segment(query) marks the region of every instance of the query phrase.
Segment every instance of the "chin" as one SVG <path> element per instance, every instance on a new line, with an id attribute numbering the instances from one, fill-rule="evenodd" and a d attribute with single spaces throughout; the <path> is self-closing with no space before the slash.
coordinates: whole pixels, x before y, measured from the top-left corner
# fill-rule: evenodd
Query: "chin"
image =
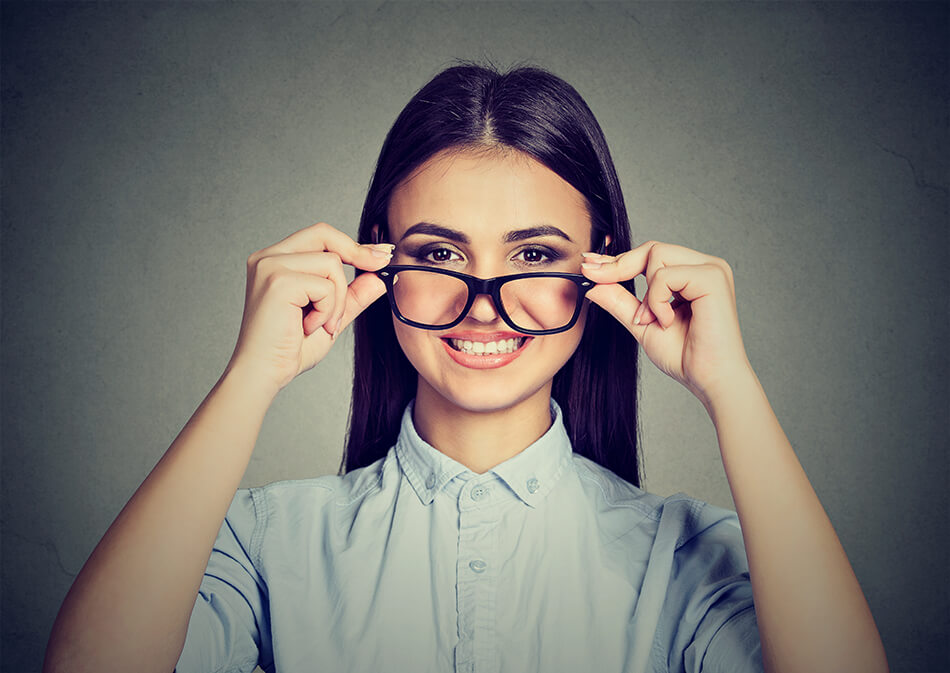
<path id="1" fill-rule="evenodd" d="M 419 394 L 434 394 L 451 406 L 470 413 L 496 413 L 514 408 L 539 395 L 543 395 L 546 399 L 550 396 L 551 380 L 525 388 L 521 381 L 520 390 L 512 386 L 511 382 L 501 381 L 494 383 L 484 382 L 479 385 L 468 386 L 450 385 L 430 382 L 420 376 Z"/>

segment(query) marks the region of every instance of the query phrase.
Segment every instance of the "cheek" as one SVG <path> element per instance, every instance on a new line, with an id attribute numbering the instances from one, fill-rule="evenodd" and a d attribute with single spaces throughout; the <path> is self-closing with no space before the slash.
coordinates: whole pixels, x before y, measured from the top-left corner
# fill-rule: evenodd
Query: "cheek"
<path id="1" fill-rule="evenodd" d="M 576 323 L 569 331 L 541 338 L 545 340 L 542 345 L 542 350 L 545 354 L 545 360 L 552 365 L 556 365 L 556 370 L 560 370 L 577 350 L 583 336 L 587 313 L 587 304 L 585 303 Z"/>
<path id="2" fill-rule="evenodd" d="M 428 336 L 424 331 L 405 324 L 393 317 L 394 330 L 399 344 L 403 352 L 412 365 L 417 371 L 422 363 L 422 359 Z"/>

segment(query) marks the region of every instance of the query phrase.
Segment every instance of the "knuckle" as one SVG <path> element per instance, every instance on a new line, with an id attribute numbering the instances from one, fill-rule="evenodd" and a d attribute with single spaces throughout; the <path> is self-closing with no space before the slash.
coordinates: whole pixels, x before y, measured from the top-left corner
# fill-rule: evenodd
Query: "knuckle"
<path id="1" fill-rule="evenodd" d="M 727 280 L 731 281 L 733 278 L 733 269 L 727 261 L 718 257 L 713 257 L 713 264 L 724 276 Z"/>
<path id="2" fill-rule="evenodd" d="M 255 269 L 256 267 L 257 272 L 268 276 L 274 274 L 276 270 L 280 267 L 280 264 L 276 261 L 274 257 L 267 256 L 257 259 Z"/>
<path id="3" fill-rule="evenodd" d="M 282 288 L 287 282 L 287 278 L 285 274 L 278 273 L 269 273 L 265 275 L 261 282 L 262 287 L 265 293 L 274 291 L 275 289 Z"/>

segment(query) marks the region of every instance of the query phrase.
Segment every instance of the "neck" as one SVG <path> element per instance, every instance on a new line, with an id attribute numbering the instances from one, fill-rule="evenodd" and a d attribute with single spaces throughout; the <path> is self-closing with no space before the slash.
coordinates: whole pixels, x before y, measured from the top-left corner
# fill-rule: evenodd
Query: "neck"
<path id="1" fill-rule="evenodd" d="M 413 423 L 421 438 L 441 452 L 478 474 L 483 473 L 519 453 L 540 438 L 551 426 L 550 402 L 551 382 L 524 400 L 504 409 L 474 410 L 462 408 L 439 394 L 420 377 L 413 409 Z"/>

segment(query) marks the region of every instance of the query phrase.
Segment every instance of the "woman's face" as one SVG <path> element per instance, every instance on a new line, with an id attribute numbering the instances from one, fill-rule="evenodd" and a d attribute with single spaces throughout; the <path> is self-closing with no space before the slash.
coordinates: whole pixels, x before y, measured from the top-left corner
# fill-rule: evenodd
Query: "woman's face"
<path id="1" fill-rule="evenodd" d="M 553 271 L 580 273 L 581 253 L 590 248 L 591 223 L 583 196 L 555 173 L 527 155 L 513 151 L 477 153 L 446 151 L 434 156 L 395 189 L 388 208 L 389 240 L 396 245 L 392 263 L 420 265 L 452 270 L 483 278 L 529 272 Z M 491 297 L 480 294 L 461 323 L 446 330 L 423 330 L 394 320 L 395 331 L 401 347 L 419 375 L 418 397 L 436 395 L 449 404 L 471 411 L 487 412 L 510 408 L 536 395 L 549 396 L 553 377 L 571 356 L 580 341 L 586 316 L 586 304 L 577 323 L 570 330 L 553 335 L 529 336 L 520 333 L 503 321 Z M 418 291 L 418 297 L 408 296 L 406 301 L 418 300 L 421 307 L 431 298 Z"/>

